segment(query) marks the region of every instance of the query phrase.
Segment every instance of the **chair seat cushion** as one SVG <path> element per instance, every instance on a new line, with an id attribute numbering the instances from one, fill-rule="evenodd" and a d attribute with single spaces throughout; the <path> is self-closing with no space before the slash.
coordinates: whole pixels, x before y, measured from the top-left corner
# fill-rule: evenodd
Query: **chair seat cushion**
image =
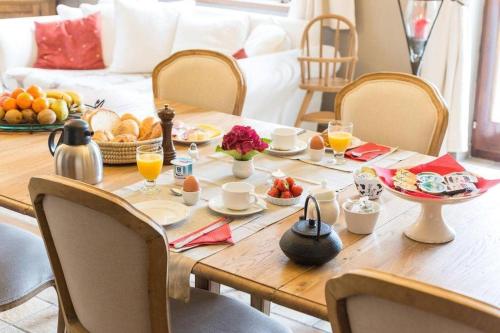
<path id="1" fill-rule="evenodd" d="M 191 288 L 190 302 L 186 303 L 176 300 L 170 299 L 171 323 L 173 333 L 180 333 L 184 332 L 195 333 L 201 332 L 206 333 L 288 333 L 292 331 L 251 307 L 233 299 L 198 289 Z"/>
<path id="2" fill-rule="evenodd" d="M 53 280 L 53 275 L 42 239 L 28 232 L 16 227 L 1 223 L 0 225 L 0 308 L 20 299 Z"/>

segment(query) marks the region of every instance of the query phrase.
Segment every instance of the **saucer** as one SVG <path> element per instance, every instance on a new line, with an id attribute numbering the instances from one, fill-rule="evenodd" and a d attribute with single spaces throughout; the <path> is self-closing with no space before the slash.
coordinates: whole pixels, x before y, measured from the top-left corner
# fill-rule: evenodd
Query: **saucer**
<path id="1" fill-rule="evenodd" d="M 288 156 L 295 155 L 301 153 L 307 149 L 307 143 L 303 141 L 299 140 L 298 141 L 296 147 L 290 150 L 282 150 L 276 149 L 271 146 L 267 149 L 267 152 L 272 155 L 283 156 Z"/>
<path id="2" fill-rule="evenodd" d="M 182 221 L 188 218 L 189 214 L 189 208 L 182 204 L 173 201 L 165 200 L 153 200 L 149 201 L 145 201 L 134 204 L 134 207 L 142 212 L 147 215 L 157 223 L 163 226 L 171 225 Z"/>
<path id="3" fill-rule="evenodd" d="M 254 204 L 245 210 L 232 210 L 225 207 L 222 200 L 222 196 L 216 196 L 209 201 L 208 206 L 210 209 L 220 214 L 227 216 L 239 217 L 246 216 L 258 213 L 265 209 L 255 204 Z"/>

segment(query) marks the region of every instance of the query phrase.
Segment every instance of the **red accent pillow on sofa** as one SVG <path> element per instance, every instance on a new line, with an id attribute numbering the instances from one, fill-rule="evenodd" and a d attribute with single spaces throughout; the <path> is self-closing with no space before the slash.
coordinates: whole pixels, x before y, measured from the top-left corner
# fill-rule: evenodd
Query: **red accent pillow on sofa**
<path id="1" fill-rule="evenodd" d="M 35 22 L 35 37 L 38 50 L 38 54 L 34 66 L 38 68 L 59 69 L 101 69 L 105 67 L 102 57 L 101 32 L 101 17 L 99 12 L 80 19 L 68 20 L 64 20 L 55 22 L 43 23 Z"/>

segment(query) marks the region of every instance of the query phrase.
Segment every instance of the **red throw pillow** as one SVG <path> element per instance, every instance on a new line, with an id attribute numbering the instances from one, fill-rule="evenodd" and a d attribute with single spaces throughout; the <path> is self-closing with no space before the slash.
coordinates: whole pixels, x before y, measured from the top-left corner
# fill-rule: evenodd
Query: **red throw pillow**
<path id="1" fill-rule="evenodd" d="M 236 59 L 241 59 L 248 58 L 248 54 L 247 56 L 245 49 L 243 48 L 235 52 L 232 56 Z"/>
<path id="2" fill-rule="evenodd" d="M 46 23 L 35 22 L 35 37 L 38 50 L 38 54 L 34 66 L 38 68 L 59 69 L 101 69 L 105 67 L 102 57 L 101 32 L 101 17 L 99 12 L 80 19 L 68 20 Z"/>

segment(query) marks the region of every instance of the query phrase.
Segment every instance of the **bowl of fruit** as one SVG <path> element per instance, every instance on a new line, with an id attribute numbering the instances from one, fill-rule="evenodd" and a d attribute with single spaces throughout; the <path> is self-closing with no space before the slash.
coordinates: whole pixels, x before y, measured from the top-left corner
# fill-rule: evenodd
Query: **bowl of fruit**
<path id="1" fill-rule="evenodd" d="M 298 185 L 292 177 L 285 177 L 281 178 L 276 178 L 267 193 L 266 198 L 267 201 L 273 204 L 281 206 L 287 206 L 299 204 L 301 195 L 302 195 L 303 189 L 300 185 Z"/>
<path id="2" fill-rule="evenodd" d="M 35 84 L 25 89 L 23 88 L 17 88 L 10 92 L 3 92 L 0 96 L 0 130 L 9 131 L 48 131 L 62 126 L 68 117 L 78 117 L 85 107 L 82 103 L 82 97 L 76 92 L 72 91 L 50 90 L 44 90 Z"/>

